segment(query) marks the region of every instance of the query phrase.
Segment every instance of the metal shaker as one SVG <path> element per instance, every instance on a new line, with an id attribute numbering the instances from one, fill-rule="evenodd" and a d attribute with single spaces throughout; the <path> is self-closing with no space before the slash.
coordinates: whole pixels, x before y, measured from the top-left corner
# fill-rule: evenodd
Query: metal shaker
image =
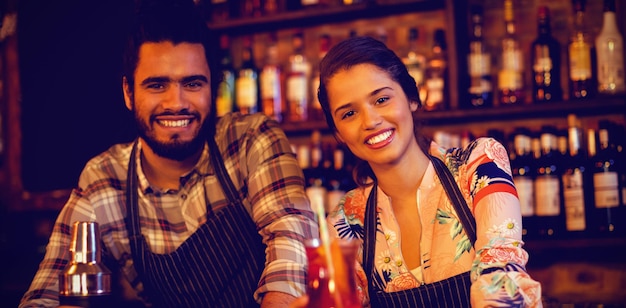
<path id="1" fill-rule="evenodd" d="M 108 305 L 111 297 L 111 272 L 101 261 L 101 253 L 100 234 L 97 222 L 92 222 L 78 221 L 73 224 L 72 234 L 70 246 L 71 260 L 67 267 L 59 276 L 59 299 L 61 305 L 65 305 L 78 306 L 86 308 L 101 307 Z"/>

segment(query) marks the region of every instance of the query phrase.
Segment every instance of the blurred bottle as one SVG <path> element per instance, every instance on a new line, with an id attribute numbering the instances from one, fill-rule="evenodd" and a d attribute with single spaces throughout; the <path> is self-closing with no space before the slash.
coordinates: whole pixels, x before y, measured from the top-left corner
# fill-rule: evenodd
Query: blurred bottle
<path id="1" fill-rule="evenodd" d="M 319 100 L 317 94 L 320 82 L 319 77 L 320 79 L 319 65 L 316 65 L 314 71 L 313 76 L 311 79 L 311 101 L 310 116 L 312 120 L 324 120 L 324 114 Z M 330 48 L 331 42 L 330 35 L 326 34 L 322 34 L 319 38 L 318 55 L 317 63 L 323 59 L 327 53 Z"/>
<path id="2" fill-rule="evenodd" d="M 544 6 L 540 6 L 537 13 L 538 27 L 538 36 L 533 42 L 531 48 L 531 59 L 533 74 L 533 96 L 534 102 L 540 102 L 561 101 L 563 97 L 561 86 L 561 70 L 560 43 L 551 35 L 550 14 L 548 7 Z"/>
<path id="3" fill-rule="evenodd" d="M 261 17 L 263 14 L 263 8 L 261 2 L 261 0 L 244 0 L 242 1 L 236 1 L 241 3 L 241 17 L 246 18 L 252 18 Z"/>
<path id="4" fill-rule="evenodd" d="M 593 225 L 596 231 L 602 234 L 611 234 L 624 228 L 623 225 L 624 217 L 620 217 L 621 212 L 620 205 L 619 173 L 617 151 L 614 144 L 610 138 L 616 138 L 616 136 L 610 136 L 611 122 L 607 120 L 601 120 L 598 124 L 599 128 L 597 134 L 598 142 L 596 155 L 594 159 L 593 179 L 594 193 L 594 201 L 595 207 L 592 216 L 594 218 Z"/>
<path id="5" fill-rule="evenodd" d="M 534 165 L 533 167 L 534 159 L 531 144 L 532 136 L 531 132 L 526 128 L 515 128 L 513 133 L 514 151 L 514 159 L 511 159 L 512 175 L 519 199 L 521 208 L 521 213 L 523 221 L 522 226 L 522 234 L 524 238 L 536 238 L 537 234 L 535 232 L 538 228 L 535 217 L 534 210 Z"/>
<path id="6" fill-rule="evenodd" d="M 597 68 L 598 92 L 604 94 L 611 94 L 622 93 L 626 91 L 624 71 L 624 61 L 623 38 L 617 26 L 615 4 L 615 0 L 604 0 L 604 5 L 603 22 L 601 30 L 596 39 L 595 45 L 597 54 Z"/>
<path id="7" fill-rule="evenodd" d="M 506 31 L 502 43 L 501 66 L 498 75 L 498 94 L 500 105 L 507 105 L 519 103 L 524 103 L 523 91 L 523 56 L 519 41 L 516 32 L 516 26 L 514 18 L 513 0 L 504 0 L 504 18 Z"/>
<path id="8" fill-rule="evenodd" d="M 407 41 L 408 45 L 407 51 L 402 59 L 409 73 L 415 81 L 418 88 L 421 101 L 424 103 L 426 99 L 427 90 L 424 84 L 425 79 L 426 57 L 418 51 L 418 46 L 419 30 L 416 28 L 410 28 Z"/>
<path id="9" fill-rule="evenodd" d="M 430 58 L 428 59 L 425 74 L 425 83 L 427 94 L 423 105 L 426 111 L 444 110 L 448 108 L 448 71 L 447 46 L 445 36 L 445 31 L 442 29 L 436 29 L 434 33 L 432 51 Z"/>
<path id="10" fill-rule="evenodd" d="M 557 136 L 557 131 L 555 127 L 547 125 L 542 127 L 540 138 L 541 146 L 541 155 L 536 162 L 535 175 L 536 176 L 534 189 L 535 195 L 535 213 L 537 220 L 538 231 L 540 236 L 562 236 L 565 221 L 564 214 L 561 208 L 561 175 Z"/>
<path id="11" fill-rule="evenodd" d="M 220 117 L 233 111 L 235 107 L 234 99 L 235 97 L 235 70 L 233 66 L 232 57 L 230 49 L 230 38 L 225 34 L 220 36 L 220 69 L 222 73 L 222 79 L 219 84 L 216 97 L 216 104 L 217 116 Z"/>
<path id="12" fill-rule="evenodd" d="M 237 75 L 235 88 L 236 94 L 236 103 L 239 110 L 242 114 L 252 114 L 258 112 L 259 90 L 258 69 L 254 62 L 252 43 L 252 36 L 243 36 L 242 57 L 242 63 Z"/>
<path id="13" fill-rule="evenodd" d="M 212 22 L 223 22 L 238 17 L 239 14 L 236 13 L 236 1 L 230 0 L 232 1 L 226 0 L 206 0 L 210 2 L 210 16 Z"/>
<path id="14" fill-rule="evenodd" d="M 304 42 L 302 32 L 297 32 L 292 35 L 292 43 L 293 53 L 289 58 L 289 67 L 288 74 L 286 78 L 286 95 L 288 111 L 288 115 L 287 120 L 291 122 L 302 122 L 308 120 L 309 90 L 309 80 L 311 72 L 311 65 L 304 53 Z"/>
<path id="15" fill-rule="evenodd" d="M 262 69 L 259 78 L 261 100 L 263 113 L 269 117 L 281 123 L 283 119 L 283 105 L 284 101 L 282 95 L 282 84 L 283 80 L 281 67 L 279 65 L 277 40 L 276 33 L 272 32 L 268 37 L 267 47 L 266 51 L 265 64 Z"/>
<path id="16" fill-rule="evenodd" d="M 569 153 L 563 158 L 563 176 L 562 174 L 565 217 L 566 223 L 566 230 L 569 232 L 581 232 L 587 230 L 587 222 L 586 213 L 590 207 L 589 203 L 590 199 L 587 195 L 592 189 L 588 176 L 587 159 L 583 153 L 582 142 L 583 137 L 579 119 L 573 113 L 568 116 L 568 143 Z"/>
<path id="17" fill-rule="evenodd" d="M 493 88 L 491 74 L 491 57 L 487 50 L 483 37 L 483 10 L 482 6 L 476 5 L 471 6 L 471 21 L 470 52 L 468 56 L 468 69 L 470 77 L 470 85 L 468 90 L 470 97 L 470 107 L 493 107 Z"/>
<path id="18" fill-rule="evenodd" d="M 585 22 L 585 4 L 586 0 L 573 0 L 573 5 L 575 16 L 574 30 L 571 36 L 568 48 L 569 54 L 569 75 L 570 99 L 579 99 L 591 97 L 594 93 L 594 90 L 591 59 L 592 59 L 592 46 L 589 35 L 586 31 Z"/>

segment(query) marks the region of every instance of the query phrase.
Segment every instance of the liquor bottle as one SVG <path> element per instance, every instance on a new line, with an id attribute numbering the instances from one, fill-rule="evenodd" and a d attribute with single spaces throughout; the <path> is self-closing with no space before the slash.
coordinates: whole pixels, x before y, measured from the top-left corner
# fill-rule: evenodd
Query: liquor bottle
<path id="1" fill-rule="evenodd" d="M 580 121 L 574 114 L 568 115 L 568 141 L 569 155 L 563 157 L 563 173 L 562 177 L 563 187 L 563 199 L 565 214 L 566 231 L 570 232 L 587 231 L 587 224 L 586 211 L 590 208 L 588 195 L 591 190 L 588 174 L 587 165 L 587 160 L 582 149 L 582 131 L 580 127 Z"/>
<path id="2" fill-rule="evenodd" d="M 590 41 L 589 35 L 586 31 L 584 20 L 585 16 L 585 4 L 586 0 L 573 0 L 573 5 L 575 16 L 574 30 L 571 36 L 568 48 L 569 56 L 569 77 L 570 99 L 577 99 L 588 98 L 594 95 L 594 90 L 591 59 L 592 59 L 592 45 Z"/>
<path id="3" fill-rule="evenodd" d="M 623 37 L 618 28 L 616 20 L 615 0 L 604 0 L 603 24 L 600 32 L 596 38 L 595 44 L 597 56 L 597 70 L 598 92 L 604 94 L 610 94 L 623 93 L 626 89 L 624 71 Z"/>
<path id="4" fill-rule="evenodd" d="M 271 33 L 268 38 L 268 43 L 266 51 L 265 63 L 259 76 L 260 92 L 263 113 L 269 117 L 279 122 L 282 122 L 283 116 L 282 78 L 282 70 L 279 65 L 278 54 L 277 38 L 275 33 Z"/>
<path id="5" fill-rule="evenodd" d="M 447 88 L 448 78 L 447 46 L 445 38 L 445 31 L 442 29 L 436 29 L 434 33 L 432 51 L 430 58 L 428 59 L 425 74 L 425 84 L 427 92 L 423 107 L 427 111 L 444 110 L 448 108 L 448 92 Z"/>
<path id="6" fill-rule="evenodd" d="M 313 76 L 311 79 L 311 94 L 312 100 L 310 111 L 310 116 L 312 120 L 324 120 L 324 114 L 319 100 L 317 95 L 320 82 L 320 74 L 318 66 L 316 66 Z M 319 43 L 318 50 L 318 63 L 324 58 L 330 48 L 331 42 L 330 35 L 326 34 L 322 34 L 319 38 L 318 43 Z"/>
<path id="7" fill-rule="evenodd" d="M 262 15 L 262 7 L 261 0 L 242 0 L 244 1 L 239 1 L 241 4 L 241 17 L 246 18 L 250 18 L 261 17 Z"/>
<path id="8" fill-rule="evenodd" d="M 564 229 L 564 215 L 561 209 L 561 174 L 559 158 L 560 157 L 557 144 L 556 127 L 547 125 L 542 127 L 540 136 L 541 148 L 541 155 L 536 162 L 535 173 L 535 184 L 534 188 L 535 196 L 535 212 L 537 220 L 538 231 L 540 236 L 561 236 Z"/>
<path id="9" fill-rule="evenodd" d="M 409 30 L 407 42 L 408 48 L 402 60 L 408 71 L 409 75 L 411 75 L 415 81 L 418 88 L 421 101 L 425 103 L 427 90 L 424 84 L 425 76 L 426 58 L 423 54 L 419 52 L 418 47 L 419 30 L 416 28 L 410 28 Z"/>
<path id="10" fill-rule="evenodd" d="M 534 102 L 543 102 L 558 101 L 562 100 L 561 76 L 560 78 L 561 68 L 560 43 L 551 35 L 550 14 L 548 7 L 544 6 L 540 6 L 537 13 L 538 23 L 538 37 L 532 42 L 531 51 L 531 60 L 533 73 L 532 86 Z"/>
<path id="11" fill-rule="evenodd" d="M 288 74 L 286 78 L 286 93 L 288 112 L 287 120 L 291 122 L 302 122 L 307 120 L 308 116 L 308 108 L 309 102 L 308 93 L 309 85 L 308 81 L 311 73 L 311 67 L 310 63 L 304 54 L 304 47 L 303 34 L 300 32 L 295 32 L 292 37 L 293 54 L 289 58 L 289 67 Z"/>
<path id="12" fill-rule="evenodd" d="M 597 152 L 594 161 L 593 177 L 594 197 L 594 202 L 595 206 L 593 216 L 593 226 L 598 233 L 605 234 L 610 234 L 622 228 L 623 217 L 619 217 L 620 207 L 619 174 L 617 156 L 617 152 L 613 143 L 610 142 L 609 138 L 614 137 L 609 135 L 611 124 L 608 120 L 601 120 L 598 125 L 599 127 L 597 134 L 598 142 Z"/>
<path id="13" fill-rule="evenodd" d="M 534 169 L 533 165 L 534 159 L 531 144 L 531 133 L 528 129 L 519 127 L 514 130 L 513 135 L 514 150 L 509 152 L 514 153 L 511 160 L 512 174 L 513 179 L 517 192 L 518 197 L 520 202 L 522 219 L 522 235 L 526 238 L 534 238 L 538 236 L 535 232 L 538 228 L 535 217 L 534 210 Z"/>
<path id="14" fill-rule="evenodd" d="M 210 0 L 210 14 L 212 22 L 223 22 L 232 19 L 237 18 L 239 15 L 236 9 L 236 2 L 231 0 L 232 1 L 226 0 Z"/>
<path id="15" fill-rule="evenodd" d="M 471 32 L 468 59 L 468 70 L 470 77 L 470 85 L 468 90 L 470 98 L 470 107 L 493 107 L 493 88 L 491 74 L 491 57 L 487 50 L 483 37 L 483 7 L 478 5 L 473 5 L 471 9 Z"/>
<path id="16" fill-rule="evenodd" d="M 225 34 L 220 36 L 220 69 L 222 73 L 222 79 L 219 84 L 216 97 L 216 106 L 217 116 L 220 117 L 227 113 L 229 113 L 233 111 L 235 107 L 234 101 L 235 95 L 235 70 L 233 66 L 232 58 L 230 48 L 230 38 Z"/>
<path id="17" fill-rule="evenodd" d="M 501 66 L 498 75 L 498 94 L 500 105 L 509 105 L 524 102 L 523 91 L 523 57 L 519 41 L 516 35 L 516 26 L 514 18 L 513 4 L 513 0 L 505 0 L 504 5 L 505 35 L 502 42 Z"/>
<path id="18" fill-rule="evenodd" d="M 258 112 L 258 99 L 259 95 L 258 76 L 258 70 L 254 62 L 251 36 L 246 36 L 243 38 L 242 59 L 242 63 L 237 75 L 235 87 L 236 93 L 236 103 L 239 110 L 242 114 L 250 114 Z"/>

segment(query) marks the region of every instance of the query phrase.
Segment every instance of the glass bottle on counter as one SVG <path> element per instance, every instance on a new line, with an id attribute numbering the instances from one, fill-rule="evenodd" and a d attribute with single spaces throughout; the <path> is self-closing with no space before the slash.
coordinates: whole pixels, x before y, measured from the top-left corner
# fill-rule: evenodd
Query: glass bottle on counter
<path id="1" fill-rule="evenodd" d="M 243 38 L 242 55 L 242 63 L 237 75 L 235 87 L 236 95 L 236 103 L 239 110 L 242 114 L 252 114 L 258 112 L 259 89 L 258 82 L 258 69 L 255 64 L 254 61 L 252 45 L 252 36 L 246 36 Z"/>
<path id="2" fill-rule="evenodd" d="M 575 16 L 574 30 L 571 36 L 568 48 L 569 58 L 569 77 L 570 99 L 578 99 L 587 98 L 593 96 L 594 90 L 591 58 L 592 60 L 592 45 L 590 41 L 589 35 L 586 31 L 585 24 L 585 0 L 573 0 L 573 4 Z"/>
<path id="3" fill-rule="evenodd" d="M 233 111 L 235 107 L 235 70 L 233 66 L 232 57 L 230 49 L 230 38 L 225 34 L 220 36 L 220 60 L 219 64 L 222 75 L 222 79 L 219 84 L 216 97 L 216 108 L 217 116 L 220 117 Z"/>
<path id="4" fill-rule="evenodd" d="M 536 166 L 535 171 L 536 176 L 534 189 L 535 195 L 535 213 L 537 220 L 538 231 L 540 236 L 561 236 L 565 224 L 564 214 L 561 208 L 561 175 L 556 127 L 547 125 L 542 127 L 540 136 L 541 148 L 541 155 L 535 163 Z"/>
<path id="5" fill-rule="evenodd" d="M 513 0 L 505 0 L 504 5 L 505 35 L 502 41 L 501 65 L 498 74 L 498 94 L 500 105 L 509 105 L 524 102 L 523 91 L 523 56 L 519 41 L 516 34 L 516 26 L 514 17 L 513 4 Z"/>
<path id="6" fill-rule="evenodd" d="M 610 94 L 623 93 L 626 89 L 624 71 L 623 37 L 617 26 L 615 4 L 615 0 L 604 0 L 604 5 L 603 22 L 601 30 L 596 39 L 595 45 L 597 56 L 597 70 L 598 92 L 604 94 Z"/>
<path id="7" fill-rule="evenodd" d="M 594 201 L 595 207 L 592 215 L 593 219 L 593 226 L 596 231 L 602 234 L 609 234 L 623 228 L 623 222 L 624 218 L 619 216 L 620 206 L 619 174 L 617 153 L 616 149 L 610 139 L 617 137 L 610 135 L 611 122 L 602 119 L 598 124 L 599 128 L 597 134 L 598 139 L 597 152 L 594 161 L 593 177 L 594 197 Z"/>
<path id="8" fill-rule="evenodd" d="M 582 131 L 580 125 L 580 121 L 573 113 L 568 116 L 568 141 L 569 155 L 564 156 L 562 182 L 563 180 L 563 199 L 565 214 L 566 230 L 569 232 L 579 232 L 587 230 L 587 224 L 586 211 L 588 211 L 590 200 L 588 193 L 592 191 L 591 184 L 588 180 L 589 171 L 587 167 L 587 160 L 582 151 Z"/>
<path id="9" fill-rule="evenodd" d="M 483 10 L 482 6 L 476 5 L 471 6 L 471 32 L 468 59 L 468 69 L 470 77 L 470 85 L 468 90 L 470 97 L 470 107 L 492 107 L 493 103 L 493 88 L 491 74 L 491 58 L 486 48 L 483 37 Z"/>
<path id="10" fill-rule="evenodd" d="M 279 122 L 282 122 L 283 116 L 282 78 L 282 70 L 279 65 L 277 40 L 276 33 L 270 33 L 268 39 L 268 43 L 266 51 L 266 60 L 259 77 L 260 91 L 261 100 L 263 113 L 269 117 Z"/>
<path id="11" fill-rule="evenodd" d="M 418 51 L 418 46 L 419 30 L 416 28 L 410 28 L 408 32 L 407 45 L 407 50 L 402 60 L 407 69 L 408 72 L 415 81 L 418 88 L 421 101 L 425 103 L 427 90 L 424 84 L 426 61 L 426 57 Z"/>
<path id="12" fill-rule="evenodd" d="M 308 110 L 309 100 L 308 93 L 309 85 L 308 81 L 311 73 L 311 65 L 304 53 L 304 42 L 302 32 L 297 32 L 292 35 L 292 43 L 293 53 L 289 58 L 289 65 L 288 74 L 286 78 L 286 95 L 288 113 L 287 120 L 291 122 L 302 122 L 307 120 L 308 116 Z"/>
<path id="13" fill-rule="evenodd" d="M 537 13 L 538 27 L 538 37 L 532 42 L 531 49 L 531 60 L 533 75 L 532 84 L 533 96 L 534 102 L 543 102 L 558 101 L 562 100 L 561 77 L 561 70 L 560 43 L 551 35 L 550 14 L 548 7 L 544 6 L 540 6 Z"/>
<path id="14" fill-rule="evenodd" d="M 448 108 L 448 89 L 447 91 L 448 75 L 447 46 L 445 36 L 445 31 L 442 29 L 435 29 L 433 40 L 432 54 L 428 60 L 425 75 L 425 81 L 424 81 L 427 93 L 423 106 L 426 111 L 444 110 Z"/>

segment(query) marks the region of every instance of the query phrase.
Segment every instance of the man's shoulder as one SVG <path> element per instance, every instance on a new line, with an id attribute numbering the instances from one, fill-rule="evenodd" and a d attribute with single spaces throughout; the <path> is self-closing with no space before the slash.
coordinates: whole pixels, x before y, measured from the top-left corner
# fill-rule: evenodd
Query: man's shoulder
<path id="1" fill-rule="evenodd" d="M 262 113 L 244 114 L 237 112 L 233 112 L 218 118 L 216 126 L 216 133 L 218 136 L 227 132 L 234 132 L 237 136 L 249 130 L 257 130 L 263 127 L 279 128 L 279 124 Z"/>
<path id="2" fill-rule="evenodd" d="M 86 164 L 80 175 L 79 186 L 85 187 L 96 181 L 107 179 L 121 180 L 125 179 L 128 168 L 128 163 L 133 143 L 122 143 L 116 144 L 90 159 Z"/>

